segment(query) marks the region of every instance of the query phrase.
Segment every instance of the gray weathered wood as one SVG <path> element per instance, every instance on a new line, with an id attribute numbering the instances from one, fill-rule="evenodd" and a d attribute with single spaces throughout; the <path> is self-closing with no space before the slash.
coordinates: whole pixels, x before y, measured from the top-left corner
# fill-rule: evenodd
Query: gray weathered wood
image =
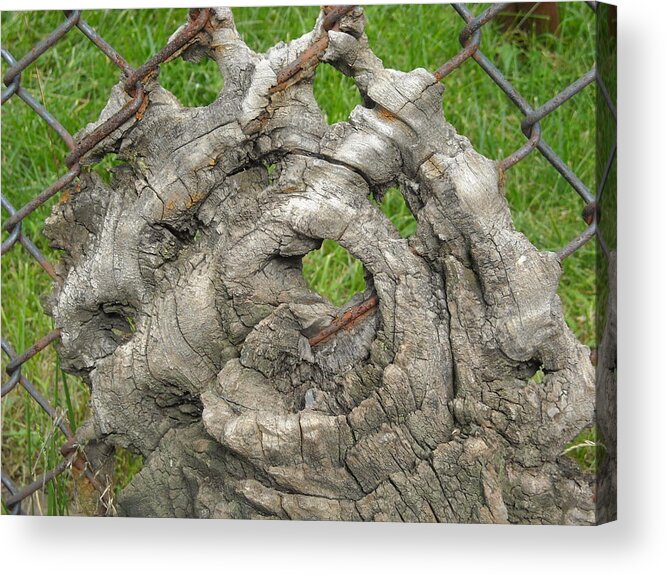
<path id="1" fill-rule="evenodd" d="M 206 108 L 185 108 L 154 79 L 146 86 L 150 102 L 140 121 L 129 121 L 93 150 L 86 161 L 114 151 L 122 162 L 109 186 L 92 172 L 84 174 L 68 200 L 57 205 L 47 223 L 47 233 L 64 252 L 61 272 L 65 281 L 53 299 L 53 315 L 62 332 L 61 358 L 66 369 L 84 376 L 91 386 L 92 421 L 80 434 L 144 454 L 145 466 L 121 494 L 117 508 L 124 515 L 355 520 L 594 524 L 593 480 L 562 455 L 563 446 L 593 420 L 594 372 L 588 353 L 566 326 L 556 291 L 561 269 L 555 254 L 539 251 L 513 226 L 496 163 L 481 156 L 443 117 L 443 87 L 424 68 L 405 73 L 385 68 L 369 47 L 361 8 L 344 16 L 337 30 L 323 31 L 321 16 L 312 32 L 260 55 L 252 52 L 236 32 L 230 10 L 214 10 L 210 30 L 183 57 L 209 56 L 217 62 L 226 82 L 218 99 Z M 309 289 L 301 272 L 301 258 L 329 237 L 361 261 L 369 273 L 367 299 L 376 294 L 379 305 L 315 346 L 309 341 L 342 312 Z M 329 43 L 321 59 L 354 79 L 364 101 L 345 122 L 328 126 L 312 95 L 313 65 L 276 91 L 278 73 L 326 33 Z M 413 237 L 404 240 L 369 198 L 398 185 L 419 225 Z M 99 122 L 123 106 L 129 97 L 117 85 Z"/>

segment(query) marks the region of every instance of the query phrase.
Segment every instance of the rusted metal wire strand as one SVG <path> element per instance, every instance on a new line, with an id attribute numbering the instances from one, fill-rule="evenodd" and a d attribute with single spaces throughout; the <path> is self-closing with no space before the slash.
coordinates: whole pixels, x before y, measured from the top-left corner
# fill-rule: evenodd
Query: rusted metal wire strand
<path id="1" fill-rule="evenodd" d="M 18 367 L 30 359 L 54 341 L 58 340 L 61 336 L 61 329 L 55 329 L 36 342 L 29 348 L 26 351 L 12 359 L 5 369 L 7 373 L 11 375 Z"/>
<path id="2" fill-rule="evenodd" d="M 80 171 L 79 160 L 99 143 L 128 121 L 132 119 L 139 110 L 143 103 L 144 93 L 143 86 L 137 82 L 136 90 L 132 99 L 110 118 L 98 127 L 81 141 L 73 152 L 66 157 L 66 163 L 71 169 Z"/>
<path id="3" fill-rule="evenodd" d="M 3 229 L 10 230 L 19 222 L 72 182 L 80 173 L 80 166 L 75 166 L 53 184 L 36 196 L 30 201 L 15 212 L 11 217 L 7 219 L 3 225 Z"/>
<path id="4" fill-rule="evenodd" d="M 2 94 L 2 104 L 11 96 L 16 95 L 31 107 L 63 140 L 71 150 L 75 147 L 74 141 L 72 135 L 47 111 L 45 107 L 38 102 L 31 94 L 20 86 L 21 75 L 19 71 L 8 83 L 8 87 Z M 18 67 L 18 63 L 8 50 L 2 48 L 1 51 L 2 58 L 14 68 Z"/>
<path id="5" fill-rule="evenodd" d="M 145 102 L 146 95 L 142 81 L 160 65 L 193 39 L 206 24 L 210 9 L 191 10 L 192 18 L 190 24 L 157 54 L 137 70 L 133 70 L 122 56 L 91 27 L 82 19 L 80 11 L 68 11 L 64 22 L 18 61 L 6 50 L 2 48 L 2 58 L 11 66 L 3 78 L 6 88 L 2 93 L 2 104 L 16 95 L 32 108 L 65 142 L 71 151 L 66 160 L 69 171 L 50 186 L 17 210 L 2 195 L 2 206 L 10 215 L 3 225 L 3 229 L 9 232 L 2 244 L 2 254 L 6 253 L 19 241 L 54 280 L 60 281 L 52 265 L 21 230 L 23 219 L 73 182 L 81 173 L 80 161 L 84 155 L 134 116 Z M 55 118 L 20 85 L 21 73 L 61 39 L 75 26 L 116 65 L 125 73 L 125 87 L 132 97 L 123 108 L 77 143 Z M 8 378 L 2 386 L 3 397 L 20 384 L 67 438 L 62 450 L 64 459 L 51 470 L 44 472 L 41 478 L 20 489 L 3 473 L 2 482 L 9 495 L 4 504 L 13 513 L 21 513 L 20 501 L 32 494 L 73 465 L 82 471 L 93 487 L 99 491 L 102 502 L 108 504 L 108 491 L 97 479 L 85 460 L 85 456 L 80 450 L 68 421 L 60 415 L 22 373 L 21 366 L 61 336 L 57 328 L 38 341 L 20 355 L 16 354 L 10 344 L 3 337 L 2 350 L 11 358 L 6 367 Z"/>
<path id="6" fill-rule="evenodd" d="M 599 182 L 596 199 L 596 203 L 599 203 L 600 201 L 611 171 L 614 162 L 616 158 L 617 146 L 616 142 L 614 142 L 608 157 L 604 166 L 602 176 Z"/>
<path id="7" fill-rule="evenodd" d="M 130 71 L 131 67 L 123 57 L 83 19 L 79 18 L 76 26 L 88 39 L 118 67 L 125 71 Z M 65 10 L 65 14 L 68 16 L 73 12 Z"/>
<path id="8" fill-rule="evenodd" d="M 21 385 L 42 409 L 55 422 L 64 435 L 68 438 L 72 437 L 71 427 L 68 422 L 64 421 L 46 399 L 32 384 L 28 379 L 19 372 L 19 376 L 18 381 Z M 1 340 L 2 349 L 9 357 L 11 362 L 16 359 L 17 355 L 10 344 L 3 338 Z M 10 373 L 16 372 L 18 368 L 14 367 Z M 9 375 L 10 371 L 6 370 Z M 3 396 L 6 394 L 3 391 Z"/>
<path id="9" fill-rule="evenodd" d="M 581 91 L 587 86 L 594 82 L 597 75 L 596 71 L 596 67 L 593 66 L 591 70 L 572 83 L 546 103 L 526 115 L 521 124 L 521 127 L 524 132 L 531 126 L 552 112 Z"/>
<path id="10" fill-rule="evenodd" d="M 481 28 L 506 8 L 507 3 L 498 3 L 492 5 L 477 17 L 471 19 L 461 32 L 459 38 L 460 42 L 463 46 L 463 50 L 457 54 L 438 69 L 434 74 L 435 77 L 438 81 L 447 76 L 475 53 L 479 49 L 481 38 Z"/>
<path id="11" fill-rule="evenodd" d="M 78 441 L 72 431 L 69 423 L 65 417 L 59 414 L 27 378 L 23 376 L 20 369 L 22 364 L 59 337 L 59 330 L 55 330 L 18 357 L 10 344 L 2 337 L 2 349 L 10 358 L 10 362 L 5 369 L 11 376 L 7 383 L 2 386 L 2 393 L 3 397 L 19 383 L 41 408 L 52 420 L 54 424 L 63 434 L 67 439 L 65 443 L 60 450 L 64 457 L 68 457 L 70 462 L 78 469 L 84 472 L 85 477 L 100 494 L 100 499 L 103 505 L 108 506 L 108 497 L 106 493 L 106 489 L 96 477 L 94 473 L 89 467 L 85 458 L 85 453 L 79 449 Z M 39 488 L 34 488 L 40 482 L 36 481 L 19 491 L 15 490 L 15 498 L 23 499 Z M 66 469 L 63 469 L 52 475 L 44 475 L 53 479 Z M 12 506 L 11 498 L 6 501 L 8 508 Z"/>
<path id="12" fill-rule="evenodd" d="M 196 9 L 190 11 L 190 21 L 186 27 L 161 50 L 140 67 L 129 74 L 124 82 L 126 91 L 130 94 L 135 89 L 137 82 L 141 81 L 149 74 L 170 58 L 181 48 L 194 39 L 196 35 L 200 32 L 208 21 L 210 13 L 210 9 Z"/>
<path id="13" fill-rule="evenodd" d="M 325 52 L 329 41 L 327 32 L 331 30 L 337 31 L 342 17 L 352 11 L 356 7 L 352 5 L 331 6 L 324 19 L 322 24 L 323 34 L 305 50 L 292 62 L 288 64 L 277 74 L 276 85 L 271 88 L 270 92 L 275 93 L 288 87 L 292 82 L 290 82 L 298 73 L 311 68 L 318 63 L 321 55 Z"/>
<path id="14" fill-rule="evenodd" d="M 47 483 L 54 479 L 68 469 L 72 464 L 77 455 L 74 454 L 61 461 L 52 469 L 43 473 L 40 478 L 23 487 L 5 499 L 5 505 L 9 507 L 23 500 L 39 490 L 44 488 Z"/>
<path id="15" fill-rule="evenodd" d="M 596 223 L 593 223 L 586 228 L 581 234 L 572 240 L 563 248 L 557 252 L 558 259 L 561 261 L 575 252 L 593 238 L 596 232 Z"/>
<path id="16" fill-rule="evenodd" d="M 309 338 L 308 343 L 313 347 L 323 342 L 343 329 L 348 329 L 354 325 L 357 321 L 373 310 L 378 305 L 379 301 L 377 295 L 373 294 L 363 302 L 346 310 L 332 321 L 329 325 L 313 336 Z"/>
<path id="17" fill-rule="evenodd" d="M 2 243 L 1 247 L 0 252 L 3 255 L 19 240 L 21 232 L 21 224 L 20 222 L 15 226 L 14 226 L 10 233 L 7 237 Z M 10 215 L 16 213 L 13 207 L 5 197 L 3 194 L 1 198 L 2 207 L 10 213 Z"/>
<path id="18" fill-rule="evenodd" d="M 51 276 L 54 281 L 59 283 L 63 280 L 57 274 L 53 265 L 26 235 L 22 233 L 21 224 L 20 220 L 11 231 L 8 237 L 2 244 L 1 253 L 4 255 L 18 240 L 43 269 Z M 1 195 L 2 207 L 12 216 L 17 212 L 4 195 Z"/>
<path id="19" fill-rule="evenodd" d="M 617 120 L 617 111 L 616 106 L 601 75 L 597 73 L 596 78 L 597 85 L 608 107 L 612 114 L 614 119 Z"/>
<path id="20" fill-rule="evenodd" d="M 7 474 L 2 470 L 0 474 L 2 486 L 4 486 L 10 494 L 10 496 L 16 496 L 18 490 Z M 15 503 L 11 505 L 6 505 L 12 515 L 22 515 L 21 503 L 21 499 L 18 499 Z"/>
<path id="21" fill-rule="evenodd" d="M 21 366 L 18 367 L 10 376 L 7 382 L 2 385 L 0 393 L 0 397 L 3 397 L 16 386 L 19 382 L 21 375 Z M 1 340 L 2 350 L 6 355 L 10 357 L 10 360 L 16 356 L 10 344 L 3 337 Z"/>
<path id="22" fill-rule="evenodd" d="M 593 81 L 590 71 L 537 110 L 533 109 L 527 101 L 504 76 L 501 72 L 483 53 L 479 48 L 481 26 L 501 12 L 505 5 L 496 4 L 487 9 L 483 14 L 475 18 L 465 4 L 457 3 L 452 6 L 466 23 L 467 34 L 459 36 L 464 51 L 442 66 L 434 75 L 439 79 L 445 77 L 469 58 L 473 58 L 484 71 L 502 90 L 516 107 L 529 119 L 527 123 L 523 122 L 523 132 L 528 138 L 528 142 L 518 150 L 497 163 L 502 171 L 506 171 L 528 155 L 534 149 L 538 149 L 541 153 L 588 204 L 593 199 L 593 195 L 582 181 L 548 144 L 542 138 L 538 120 L 548 114 L 579 92 Z M 469 38 L 478 45 L 472 50 L 467 43 Z"/>
<path id="23" fill-rule="evenodd" d="M 3 78 L 3 82 L 7 85 L 11 83 L 24 69 L 36 60 L 70 31 L 77 23 L 80 17 L 80 10 L 74 10 L 67 18 L 65 22 L 58 27 L 37 44 L 24 56 L 14 65 L 9 69 Z"/>

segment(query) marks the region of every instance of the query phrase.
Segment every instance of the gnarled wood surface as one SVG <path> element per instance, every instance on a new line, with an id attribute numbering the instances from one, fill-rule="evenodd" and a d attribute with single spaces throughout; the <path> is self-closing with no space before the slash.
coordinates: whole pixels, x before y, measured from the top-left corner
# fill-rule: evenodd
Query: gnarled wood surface
<path id="1" fill-rule="evenodd" d="M 561 269 L 555 254 L 539 251 L 514 229 L 496 163 L 481 156 L 443 117 L 443 88 L 426 69 L 406 73 L 385 68 L 367 44 L 362 10 L 354 7 L 336 22 L 325 8 L 312 32 L 260 55 L 251 52 L 236 32 L 230 10 L 214 9 L 208 26 L 182 56 L 215 58 L 226 83 L 218 99 L 205 108 L 185 108 L 154 79 L 147 86 L 149 103 L 140 120 L 126 123 L 88 154 L 88 162 L 114 151 L 122 162 L 109 186 L 90 171 L 56 208 L 47 223 L 47 234 L 64 253 L 61 271 L 65 281 L 54 297 L 52 313 L 62 332 L 61 358 L 67 370 L 84 376 L 92 388 L 92 419 L 81 437 L 143 453 L 146 464 L 118 499 L 118 513 L 133 516 L 594 524 L 593 480 L 561 454 L 565 444 L 594 419 L 594 372 L 587 349 L 567 329 L 556 292 Z M 306 286 L 300 260 L 328 237 L 360 259 L 368 273 L 366 293 L 340 311 Z M 353 78 L 364 100 L 345 122 L 328 126 L 313 96 L 312 80 L 320 60 Z M 418 223 L 416 234 L 404 240 L 369 198 L 398 185 Z M 99 122 L 121 108 L 129 97 L 117 85 Z M 353 318 L 339 329 L 324 330 L 346 311 Z"/>

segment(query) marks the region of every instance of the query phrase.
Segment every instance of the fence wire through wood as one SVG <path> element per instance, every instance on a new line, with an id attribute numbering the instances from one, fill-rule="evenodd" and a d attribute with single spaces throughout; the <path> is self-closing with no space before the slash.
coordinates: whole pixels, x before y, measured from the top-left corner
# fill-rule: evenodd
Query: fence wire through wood
<path id="1" fill-rule="evenodd" d="M 82 172 L 81 160 L 84 155 L 130 119 L 139 122 L 148 100 L 143 84 L 157 68 L 174 57 L 205 28 L 211 9 L 192 9 L 189 13 L 189 23 L 158 52 L 136 69 L 85 21 L 81 10 L 65 11 L 63 22 L 25 54 L 20 56 L 12 53 L 11 46 L 2 46 L 1 54 L 8 67 L 3 79 L 2 106 L 12 98 L 18 98 L 33 110 L 59 137 L 70 150 L 65 163 L 69 171 L 22 206 L 16 206 L 2 192 L 3 225 L 2 257 L 19 245 L 56 282 L 62 282 L 51 262 L 44 256 L 23 229 L 22 224 L 36 209 L 74 183 Z M 441 6 L 455 10 L 462 20 L 459 37 L 461 50 L 432 73 L 442 82 L 470 60 L 474 61 L 521 112 L 523 119 L 519 127 L 526 138 L 525 144 L 505 158 L 498 160 L 501 170 L 506 171 L 535 151 L 542 155 L 583 200 L 581 232 L 557 252 L 562 261 L 596 236 L 602 253 L 608 257 L 608 248 L 597 226 L 599 200 L 608 180 L 616 155 L 616 145 L 613 144 L 595 189 L 591 190 L 547 143 L 540 122 L 563 104 L 591 85 L 595 83 L 612 115 L 616 119 L 616 109 L 608 90 L 594 67 L 537 108 L 532 107 L 492 61 L 481 50 L 482 33 L 487 24 L 508 10 L 508 3 L 495 3 L 476 16 L 464 3 Z M 78 142 L 35 96 L 21 86 L 21 74 L 48 51 L 55 50 L 66 35 L 81 33 L 91 42 L 121 71 L 124 88 L 131 100 L 119 111 Z M 84 450 L 79 446 L 67 416 L 53 406 L 22 371 L 24 365 L 60 338 L 60 330 L 56 329 L 45 335 L 33 334 L 36 343 L 24 350 L 17 350 L 3 335 L 1 345 L 6 358 L 1 391 L 2 400 L 21 386 L 51 420 L 54 427 L 62 434 L 61 461 L 52 468 L 39 474 L 34 481 L 26 485 L 19 485 L 3 468 L 1 476 L 3 512 L 14 514 L 26 513 L 21 502 L 73 467 L 85 476 L 104 504 L 109 496 L 87 461 Z M 339 6 L 329 13 L 330 18 L 339 17 L 350 10 L 353 6 Z M 597 2 L 586 2 L 592 11 L 597 10 Z M 283 70 L 284 75 L 299 62 L 293 62 Z M 11 183 L 3 180 L 3 188 L 11 188 Z"/>

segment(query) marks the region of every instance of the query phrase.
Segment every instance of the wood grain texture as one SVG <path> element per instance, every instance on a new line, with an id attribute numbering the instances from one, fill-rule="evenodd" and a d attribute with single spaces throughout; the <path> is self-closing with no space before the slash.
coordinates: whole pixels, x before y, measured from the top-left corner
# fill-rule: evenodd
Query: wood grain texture
<path id="1" fill-rule="evenodd" d="M 496 163 L 479 155 L 443 118 L 443 87 L 424 69 L 402 72 L 384 68 L 367 43 L 362 9 L 356 7 L 326 32 L 322 14 L 311 33 L 258 55 L 237 35 L 230 10 L 216 9 L 206 30 L 182 57 L 215 59 L 226 82 L 218 99 L 205 108 L 185 108 L 154 79 L 146 88 L 150 100 L 140 121 L 129 121 L 88 154 L 87 162 L 113 151 L 122 162 L 109 186 L 89 171 L 47 220 L 47 234 L 64 252 L 59 272 L 65 280 L 53 295 L 52 314 L 63 335 L 59 352 L 65 369 L 84 376 L 92 388 L 92 418 L 80 436 L 142 453 L 146 463 L 117 501 L 119 514 L 132 516 L 583 524 L 596 522 L 592 479 L 561 455 L 564 445 L 593 420 L 594 372 L 587 350 L 566 327 L 556 292 L 561 269 L 555 254 L 537 251 L 513 226 Z M 301 257 L 319 247 L 323 239 L 333 239 L 361 261 L 369 274 L 366 293 L 349 307 L 376 296 L 378 308 L 311 346 L 312 338 L 345 313 L 308 288 L 301 271 Z M 280 73 L 324 35 L 329 39 L 321 59 L 354 79 L 364 101 L 345 122 L 327 125 L 311 91 L 316 67 L 309 64 L 284 89 L 274 90 Z M 416 234 L 405 240 L 369 198 L 398 185 L 418 223 Z M 128 97 L 117 85 L 99 122 L 123 106 Z M 96 128 L 90 124 L 77 138 Z"/>

